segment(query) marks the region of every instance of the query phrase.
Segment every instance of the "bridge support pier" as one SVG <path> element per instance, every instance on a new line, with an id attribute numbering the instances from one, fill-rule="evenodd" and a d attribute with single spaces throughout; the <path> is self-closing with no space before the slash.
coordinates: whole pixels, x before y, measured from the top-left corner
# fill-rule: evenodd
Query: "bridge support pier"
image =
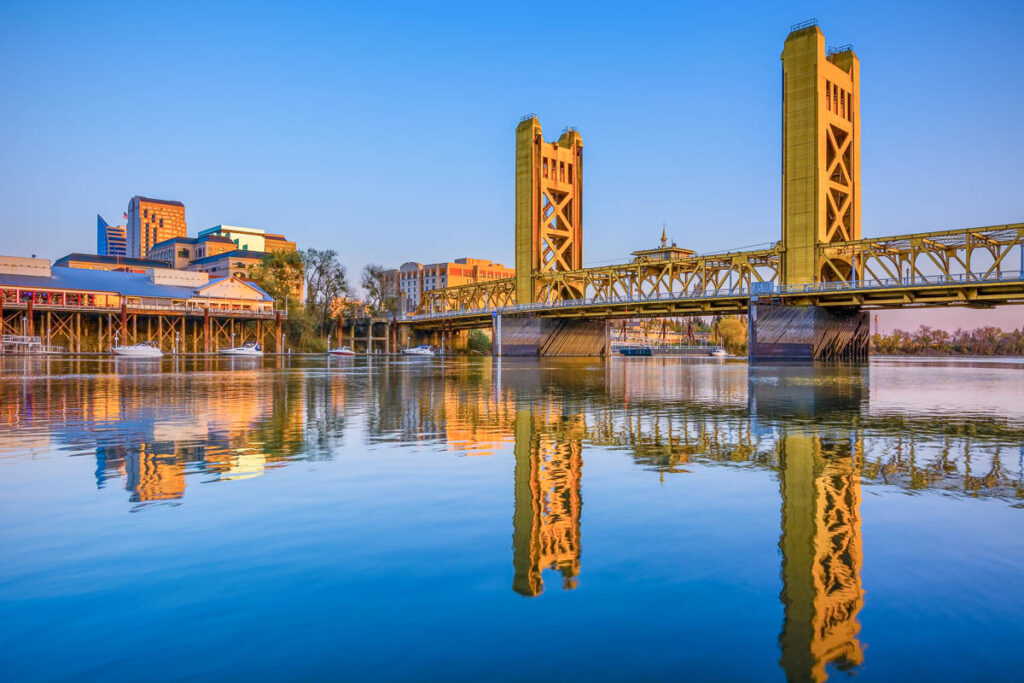
<path id="1" fill-rule="evenodd" d="M 499 331 L 496 325 L 495 334 L 500 336 L 495 345 L 503 356 L 603 356 L 608 354 L 608 323 L 604 320 L 542 318 L 531 316 L 522 317 L 503 315 Z"/>
<path id="2" fill-rule="evenodd" d="M 751 363 L 779 361 L 800 361 L 804 362 L 823 361 L 867 362 L 869 341 L 869 314 L 857 308 L 827 308 L 823 307 L 757 303 L 751 302 L 748 315 L 748 356 Z"/>

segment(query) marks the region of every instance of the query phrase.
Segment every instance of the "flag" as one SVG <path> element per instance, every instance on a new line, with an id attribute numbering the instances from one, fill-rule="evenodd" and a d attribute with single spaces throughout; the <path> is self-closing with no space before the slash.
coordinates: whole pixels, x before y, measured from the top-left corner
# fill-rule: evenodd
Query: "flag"
<path id="1" fill-rule="evenodd" d="M 128 213 L 126 212 L 123 213 L 123 218 L 127 220 L 128 218 Z"/>

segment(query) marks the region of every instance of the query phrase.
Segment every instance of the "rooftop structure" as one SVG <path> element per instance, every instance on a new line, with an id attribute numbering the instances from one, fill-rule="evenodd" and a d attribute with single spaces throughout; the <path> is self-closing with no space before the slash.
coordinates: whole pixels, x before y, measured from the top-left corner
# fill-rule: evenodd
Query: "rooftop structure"
<path id="1" fill-rule="evenodd" d="M 61 267 L 100 270 L 135 272 L 139 273 L 154 268 L 168 268 L 170 264 L 164 260 L 134 258 L 122 256 L 72 253 L 54 261 L 54 266 Z"/>
<path id="2" fill-rule="evenodd" d="M 677 247 L 675 243 L 669 244 L 666 231 L 663 229 L 660 245 L 658 248 L 639 250 L 630 253 L 634 258 L 634 262 L 664 261 L 676 259 L 690 258 L 697 253 L 692 250 Z"/>
<path id="3" fill-rule="evenodd" d="M 262 252 L 285 251 L 294 251 L 296 246 L 294 242 L 287 241 L 283 235 L 267 233 L 261 229 L 227 225 L 218 225 L 202 231 L 197 235 L 200 239 L 210 236 L 224 237 L 231 241 L 238 249 Z"/>

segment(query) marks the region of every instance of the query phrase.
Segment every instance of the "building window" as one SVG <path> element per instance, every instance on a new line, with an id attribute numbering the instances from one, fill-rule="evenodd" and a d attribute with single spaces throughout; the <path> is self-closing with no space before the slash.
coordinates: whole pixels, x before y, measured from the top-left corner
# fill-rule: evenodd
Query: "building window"
<path id="1" fill-rule="evenodd" d="M 148 218 L 148 209 L 144 209 L 143 212 L 143 216 L 144 218 Z"/>
<path id="2" fill-rule="evenodd" d="M 544 156 L 543 161 L 542 168 L 543 178 L 549 178 L 548 163 L 548 158 Z"/>
<path id="3" fill-rule="evenodd" d="M 559 162 L 559 178 L 560 182 L 565 182 L 566 178 L 565 170 L 565 162 Z"/>
<path id="4" fill-rule="evenodd" d="M 164 227 L 164 220 L 165 219 L 161 218 L 159 220 L 159 227 L 162 228 Z"/>
<path id="5" fill-rule="evenodd" d="M 826 107 L 828 111 L 832 111 L 832 93 L 831 91 L 832 85 L 830 81 L 826 81 L 825 96 L 826 94 Z"/>

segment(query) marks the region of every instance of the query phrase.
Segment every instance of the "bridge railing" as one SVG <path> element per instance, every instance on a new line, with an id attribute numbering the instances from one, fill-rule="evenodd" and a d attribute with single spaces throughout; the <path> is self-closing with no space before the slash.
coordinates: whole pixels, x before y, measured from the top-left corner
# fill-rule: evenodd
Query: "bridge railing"
<path id="1" fill-rule="evenodd" d="M 775 291 L 779 294 L 791 294 L 884 289 L 904 289 L 910 287 L 919 287 L 980 283 L 1016 282 L 1024 280 L 1024 271 L 1013 270 L 1011 271 L 996 271 L 989 273 L 968 273 L 925 275 L 913 275 L 901 278 L 890 278 L 824 282 L 814 283 L 776 286 Z"/>
<path id="2" fill-rule="evenodd" d="M 867 291 L 885 289 L 899 289 L 979 283 L 1016 282 L 1024 281 L 1024 271 L 1008 270 L 988 273 L 971 273 L 928 275 L 913 275 L 906 277 L 810 283 L 805 284 L 765 286 L 771 283 L 760 283 L 752 290 L 742 287 L 695 290 L 681 293 L 669 292 L 653 295 L 597 297 L 585 299 L 568 299 L 551 302 L 530 303 L 491 308 L 463 309 L 441 312 L 405 315 L 398 319 L 405 321 L 491 315 L 495 313 L 510 314 L 542 310 L 547 311 L 563 308 L 672 301 L 741 298 L 756 296 L 766 296 L 823 293 L 845 291 Z"/>

